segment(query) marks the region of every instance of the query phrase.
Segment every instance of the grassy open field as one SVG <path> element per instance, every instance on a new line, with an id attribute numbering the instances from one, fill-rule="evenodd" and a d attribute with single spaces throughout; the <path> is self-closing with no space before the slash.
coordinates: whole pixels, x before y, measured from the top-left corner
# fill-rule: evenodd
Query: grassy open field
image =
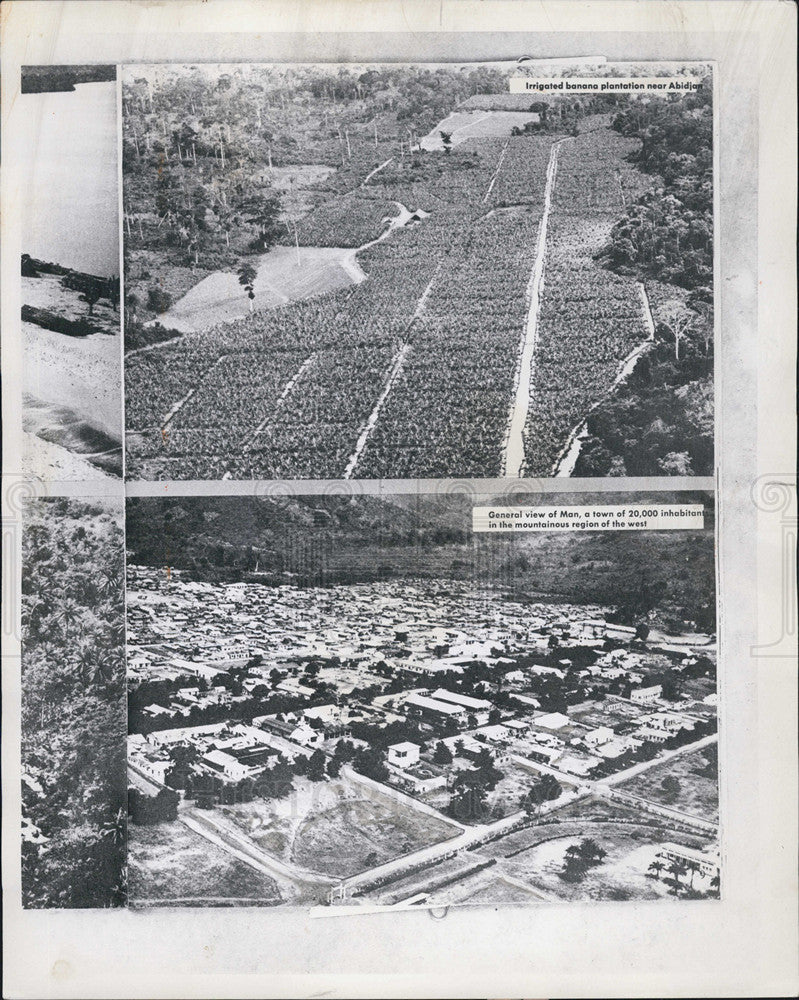
<path id="1" fill-rule="evenodd" d="M 376 791 L 371 792 L 342 778 L 321 785 L 299 780 L 294 794 L 287 799 L 275 802 L 259 801 L 224 808 L 224 814 L 262 850 L 279 860 L 322 874 L 345 877 L 457 835 L 457 828 L 427 814 L 396 803 Z"/>
<path id="2" fill-rule="evenodd" d="M 523 128 L 528 121 L 538 122 L 539 115 L 528 111 L 482 110 L 478 109 L 453 112 L 444 119 L 419 142 L 424 150 L 442 150 L 444 146 L 441 135 L 442 131 L 450 135 L 453 146 L 474 138 L 508 138 L 513 127 Z"/>
<path id="3" fill-rule="evenodd" d="M 446 839 L 456 833 L 456 829 L 424 813 L 415 813 L 406 806 L 397 807 L 387 802 L 361 800 L 345 803 L 317 815 L 308 817 L 300 827 L 292 851 L 292 859 L 305 866 L 324 873 L 344 876 L 352 874 Z"/>
<path id="4" fill-rule="evenodd" d="M 647 875 L 647 869 L 657 853 L 659 842 L 649 843 L 620 827 L 610 827 L 596 837 L 593 830 L 589 833 L 607 853 L 602 863 L 590 869 L 579 882 L 568 882 L 561 878 L 566 848 L 579 843 L 583 838 L 582 834 L 562 837 L 542 842 L 523 853 L 502 863 L 502 867 L 515 877 L 558 898 L 570 901 L 587 900 L 648 900 L 662 898 L 668 894 L 668 885 Z"/>
<path id="5" fill-rule="evenodd" d="M 545 897 L 532 887 L 527 887 L 505 876 L 497 865 L 468 876 L 461 881 L 431 892 L 426 904 L 435 906 L 454 905 L 526 905 L 541 901 Z"/>
<path id="6" fill-rule="evenodd" d="M 254 869 L 189 829 L 181 821 L 151 826 L 128 825 L 129 894 L 132 903 L 148 900 L 187 900 L 208 898 L 261 900 L 266 904 L 278 902 L 281 897 L 276 883 L 266 875 Z"/>
<path id="7" fill-rule="evenodd" d="M 667 821 L 652 817 L 643 822 L 634 810 L 597 798 L 589 797 L 566 806 L 546 821 L 480 847 L 479 856 L 497 860 L 496 872 L 503 872 L 548 894 L 565 900 L 606 899 L 656 899 L 667 895 L 668 886 L 646 874 L 660 844 L 669 840 L 700 849 L 706 845 L 701 839 L 670 827 Z M 590 868 L 581 881 L 569 882 L 561 878 L 566 848 L 586 838 L 594 839 L 607 853 L 601 865 Z"/>
<path id="8" fill-rule="evenodd" d="M 711 822 L 718 822 L 719 810 L 717 744 L 700 750 L 681 755 L 661 765 L 653 767 L 618 786 L 623 791 Z M 669 782 L 670 777 L 677 783 Z"/>

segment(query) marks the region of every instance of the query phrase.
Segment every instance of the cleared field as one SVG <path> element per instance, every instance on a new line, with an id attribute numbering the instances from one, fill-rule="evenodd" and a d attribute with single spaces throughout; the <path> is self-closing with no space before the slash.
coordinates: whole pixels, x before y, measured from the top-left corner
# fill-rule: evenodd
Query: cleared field
<path id="1" fill-rule="evenodd" d="M 611 828 L 601 831 L 592 831 L 546 841 L 517 856 L 502 863 L 502 868 L 513 876 L 553 896 L 570 901 L 587 900 L 653 900 L 668 896 L 668 885 L 646 874 L 648 866 L 655 858 L 660 842 L 642 843 L 638 837 L 619 828 Z M 560 875 L 563 869 L 566 848 L 580 843 L 584 836 L 591 836 L 607 853 L 601 865 L 591 868 L 579 882 L 565 881 Z"/>
<path id="2" fill-rule="evenodd" d="M 223 809 L 231 822 L 265 852 L 280 860 L 320 874 L 345 877 L 457 835 L 458 829 L 425 813 L 400 805 L 378 792 L 366 796 L 363 788 L 343 779 L 316 785 L 308 782 L 300 782 L 296 793 L 284 801 L 270 802 L 258 801 Z"/>
<path id="3" fill-rule="evenodd" d="M 445 149 L 441 135 L 442 131 L 451 135 L 451 144 L 455 146 L 469 139 L 490 137 L 494 138 L 509 137 L 513 127 L 522 127 L 529 121 L 538 122 L 540 117 L 537 113 L 526 111 L 484 110 L 477 109 L 453 112 L 437 124 L 420 142 L 421 148 L 430 151 Z M 528 106 L 532 99 L 527 98 Z"/>
<path id="4" fill-rule="evenodd" d="M 717 745 L 712 745 L 701 750 L 678 756 L 663 764 L 651 768 L 621 784 L 620 789 L 649 801 L 716 823 L 719 817 Z"/>
<path id="5" fill-rule="evenodd" d="M 600 899 L 614 900 L 633 899 L 657 899 L 668 895 L 668 886 L 646 873 L 661 843 L 671 841 L 701 850 L 705 845 L 703 840 L 656 817 L 644 822 L 634 810 L 601 799 L 587 798 L 566 806 L 547 821 L 502 838 L 479 849 L 479 856 L 497 860 L 496 873 L 506 874 L 548 895 L 567 900 Z M 572 883 L 561 878 L 566 848 L 590 837 L 607 853 L 602 863 L 589 869 L 582 879 Z"/>
<path id="6" fill-rule="evenodd" d="M 171 900 L 182 901 L 178 905 L 191 905 L 191 898 L 205 898 L 230 899 L 241 898 L 262 900 L 266 904 L 279 902 L 281 897 L 276 883 L 266 875 L 252 868 L 178 822 L 148 826 L 128 825 L 128 862 L 130 898 L 132 902 L 151 900 L 166 901 Z"/>
<path id="7" fill-rule="evenodd" d="M 506 836 L 480 847 L 480 856 L 499 860 L 525 854 L 532 847 L 543 842 L 568 836 L 597 836 L 596 831 L 609 830 L 619 827 L 643 842 L 653 843 L 668 839 L 668 821 L 654 815 L 643 820 L 638 811 L 615 802 L 589 796 L 572 803 L 558 810 L 542 822 Z M 672 839 L 683 837 L 672 831 Z"/>
<path id="8" fill-rule="evenodd" d="M 476 94 L 466 99 L 459 107 L 459 111 L 474 110 L 491 110 L 523 112 L 529 110 L 531 104 L 537 100 L 536 96 L 530 93 L 515 93 L 506 92 L 490 94 Z"/>
<path id="9" fill-rule="evenodd" d="M 525 905 L 542 901 L 542 895 L 533 889 L 507 879 L 494 867 L 465 879 L 461 882 L 431 894 L 428 904 L 436 905 Z"/>
<path id="10" fill-rule="evenodd" d="M 299 248 L 276 247 L 260 258 L 253 288 L 255 295 L 253 307 L 259 309 L 272 309 L 290 302 L 322 294 L 357 283 L 366 277 L 355 262 L 351 251 L 345 248 L 304 246 Z M 162 325 L 185 333 L 209 329 L 217 324 L 248 317 L 251 302 L 234 272 L 215 272 L 201 281 L 159 318 Z"/>
<path id="11" fill-rule="evenodd" d="M 414 813 L 404 806 L 400 807 L 372 800 L 343 803 L 333 809 L 307 819 L 298 830 L 292 851 L 292 858 L 303 866 L 325 874 L 347 876 L 447 839 L 457 833 L 456 829 L 423 813 Z"/>

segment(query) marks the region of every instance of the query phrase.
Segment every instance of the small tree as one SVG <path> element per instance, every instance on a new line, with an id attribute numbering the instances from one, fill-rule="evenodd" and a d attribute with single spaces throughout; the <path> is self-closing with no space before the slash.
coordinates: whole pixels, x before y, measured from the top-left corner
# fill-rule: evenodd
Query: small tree
<path id="1" fill-rule="evenodd" d="M 453 762 L 453 758 L 452 753 L 447 746 L 441 741 L 439 741 L 436 746 L 433 755 L 433 761 L 440 765 L 445 765 Z"/>
<path id="2" fill-rule="evenodd" d="M 325 755 L 321 749 L 317 749 L 311 756 L 308 761 L 307 776 L 310 780 L 315 782 L 324 780 L 326 767 L 326 760 Z"/>
<path id="3" fill-rule="evenodd" d="M 172 297 L 164 290 L 158 286 L 152 286 L 148 289 L 147 298 L 147 306 L 150 311 L 160 314 L 168 310 L 172 303 Z"/>
<path id="4" fill-rule="evenodd" d="M 661 782 L 661 788 L 664 794 L 662 799 L 667 803 L 672 803 L 676 801 L 681 790 L 681 786 L 679 780 L 673 775 L 666 775 Z"/>
<path id="5" fill-rule="evenodd" d="M 675 347 L 675 361 L 680 359 L 680 343 L 686 339 L 697 318 L 696 314 L 679 300 L 668 300 L 662 307 L 661 312 L 662 324 L 667 336 L 673 338 Z"/>
<path id="6" fill-rule="evenodd" d="M 298 775 L 303 776 L 308 775 L 309 765 L 309 759 L 303 754 L 298 754 L 293 763 L 294 772 Z"/>
<path id="7" fill-rule="evenodd" d="M 440 129 L 440 134 L 443 147 L 446 154 L 448 154 L 451 152 L 452 144 L 452 133 L 446 132 Z"/>
<path id="8" fill-rule="evenodd" d="M 255 296 L 254 287 L 254 283 L 257 276 L 257 272 L 253 265 L 246 261 L 241 264 L 237 273 L 239 284 L 243 287 L 247 294 L 249 301 L 249 310 L 252 314 L 254 310 L 254 300 Z"/>
<path id="9" fill-rule="evenodd" d="M 102 296 L 103 290 L 102 286 L 99 282 L 93 281 L 89 281 L 85 286 L 80 296 L 80 300 L 88 304 L 88 315 L 92 317 L 94 306 Z"/>

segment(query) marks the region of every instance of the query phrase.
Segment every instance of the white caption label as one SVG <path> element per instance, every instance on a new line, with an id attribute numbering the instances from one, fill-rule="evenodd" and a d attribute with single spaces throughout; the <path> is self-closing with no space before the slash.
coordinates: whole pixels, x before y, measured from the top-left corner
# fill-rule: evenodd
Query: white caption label
<path id="1" fill-rule="evenodd" d="M 624 78 L 620 77 L 564 78 L 538 79 L 534 77 L 510 77 L 509 82 L 509 93 L 555 93 L 559 94 L 590 93 L 606 94 L 611 93 L 676 93 L 695 92 L 702 89 L 702 81 L 695 77 L 679 76 L 681 77 L 640 77 Z"/>
<path id="2" fill-rule="evenodd" d="M 704 507 L 700 504 L 632 504 L 563 506 L 495 507 L 473 507 L 473 532 L 561 531 L 584 530 L 595 531 L 704 529 Z"/>

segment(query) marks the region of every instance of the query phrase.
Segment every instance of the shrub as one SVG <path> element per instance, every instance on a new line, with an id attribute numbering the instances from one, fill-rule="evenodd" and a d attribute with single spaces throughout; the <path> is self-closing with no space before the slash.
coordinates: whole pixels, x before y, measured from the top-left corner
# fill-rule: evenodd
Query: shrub
<path id="1" fill-rule="evenodd" d="M 172 296 L 159 286 L 152 286 L 148 289 L 147 300 L 147 306 L 151 311 L 159 314 L 168 310 L 172 303 Z"/>

